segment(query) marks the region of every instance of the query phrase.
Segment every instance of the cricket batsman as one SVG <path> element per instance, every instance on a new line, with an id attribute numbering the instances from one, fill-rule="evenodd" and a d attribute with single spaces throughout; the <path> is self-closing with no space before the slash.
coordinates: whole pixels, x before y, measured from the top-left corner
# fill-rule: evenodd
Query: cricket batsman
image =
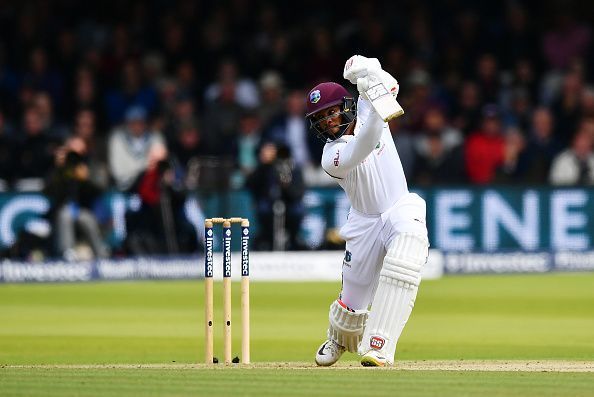
<path id="1" fill-rule="evenodd" d="M 378 59 L 355 55 L 346 62 L 343 77 L 358 87 L 359 95 L 357 103 L 344 87 L 334 82 L 324 82 L 311 89 L 307 97 L 306 117 L 312 129 L 325 143 L 322 160 L 322 168 L 339 183 L 349 198 L 351 207 L 346 224 L 339 231 L 347 243 L 342 269 L 343 283 L 338 299 L 330 304 L 327 339 L 318 349 L 315 360 L 320 367 L 334 365 L 345 351 L 359 352 L 362 366 L 388 366 L 393 364 L 397 342 L 413 308 L 421 277 L 421 270 L 427 259 L 429 246 L 426 225 L 426 202 L 416 194 L 409 192 L 401 162 L 388 126 L 387 121 L 405 113 L 396 100 L 399 87 L 397 81 L 382 69 Z"/>

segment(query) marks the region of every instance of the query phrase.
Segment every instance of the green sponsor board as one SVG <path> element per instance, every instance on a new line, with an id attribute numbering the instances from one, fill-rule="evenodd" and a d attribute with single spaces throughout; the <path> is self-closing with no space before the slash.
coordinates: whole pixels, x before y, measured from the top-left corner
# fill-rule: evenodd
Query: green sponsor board
<path id="1" fill-rule="evenodd" d="M 20 231 L 27 227 L 31 229 L 39 225 L 46 225 L 44 215 L 48 212 L 50 205 L 49 201 L 41 195 L 28 193 L 26 194 L 16 194 L 0 193 L 0 248 L 4 248 L 14 244 Z"/>
<path id="2" fill-rule="evenodd" d="M 495 189 L 437 189 L 420 192 L 426 199 L 428 206 L 428 221 L 432 246 L 448 251 L 477 251 L 519 250 L 528 251 L 557 250 L 585 250 L 591 248 L 594 225 L 591 218 L 594 213 L 594 189 L 509 188 Z"/>
<path id="3" fill-rule="evenodd" d="M 509 251 L 587 250 L 592 248 L 594 232 L 594 189 L 575 188 L 569 189 L 497 187 L 493 188 L 462 188 L 414 190 L 427 201 L 427 223 L 432 247 L 448 251 Z M 302 236 L 309 246 L 314 249 L 327 246 L 328 232 L 339 229 L 345 222 L 349 211 L 349 202 L 343 191 L 337 188 L 316 188 L 307 191 L 303 200 L 304 214 L 301 230 Z M 37 230 L 44 221 L 49 227 L 50 222 L 44 216 L 49 208 L 49 201 L 40 194 L 19 194 L 5 193 L 0 195 L 0 247 L 7 247 L 14 243 L 19 231 L 26 227 Z M 213 195 L 197 198 L 193 196 L 189 197 L 183 209 L 184 215 L 196 229 L 197 238 L 203 239 L 203 220 L 205 216 L 235 216 L 248 217 L 252 222 L 254 234 L 258 232 L 257 218 L 249 193 L 245 191 L 237 191 L 222 195 Z M 109 226 L 107 237 L 113 245 L 119 244 L 126 236 L 125 212 L 137 209 L 139 204 L 137 197 L 108 192 L 96 207 L 101 224 Z"/>

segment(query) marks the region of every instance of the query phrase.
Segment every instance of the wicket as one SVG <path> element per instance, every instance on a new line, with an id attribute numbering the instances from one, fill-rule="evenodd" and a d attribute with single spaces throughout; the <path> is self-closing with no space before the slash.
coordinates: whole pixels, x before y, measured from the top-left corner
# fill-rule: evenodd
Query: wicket
<path id="1" fill-rule="evenodd" d="M 249 282 L 249 219 L 233 217 L 231 218 L 211 218 L 205 220 L 205 362 L 210 364 L 214 362 L 213 285 L 214 266 L 213 261 L 213 230 L 214 224 L 222 224 L 223 238 L 223 306 L 224 328 L 224 364 L 232 364 L 231 305 L 231 224 L 236 223 L 241 223 L 241 301 L 242 335 L 242 363 L 246 364 L 250 363 L 250 333 Z"/>

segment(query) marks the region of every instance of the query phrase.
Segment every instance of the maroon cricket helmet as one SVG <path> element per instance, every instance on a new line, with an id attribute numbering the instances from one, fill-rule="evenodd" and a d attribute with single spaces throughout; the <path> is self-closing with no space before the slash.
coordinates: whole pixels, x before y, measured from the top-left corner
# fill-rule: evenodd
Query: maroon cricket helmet
<path id="1" fill-rule="evenodd" d="M 343 135 L 350 124 L 355 120 L 356 114 L 356 105 L 352 96 L 342 85 L 332 82 L 325 82 L 315 86 L 308 94 L 306 104 L 306 119 L 310 121 L 310 126 L 323 141 L 334 140 Z M 321 130 L 319 127 L 324 118 L 315 117 L 319 111 L 338 105 L 341 109 L 340 113 L 343 117 L 342 122 L 337 126 L 341 129 L 336 135 L 329 131 Z"/>

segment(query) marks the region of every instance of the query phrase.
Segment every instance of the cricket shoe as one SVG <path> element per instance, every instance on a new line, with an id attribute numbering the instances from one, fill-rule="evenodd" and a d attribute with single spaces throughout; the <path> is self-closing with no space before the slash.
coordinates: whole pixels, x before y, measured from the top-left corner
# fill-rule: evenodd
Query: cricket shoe
<path id="1" fill-rule="evenodd" d="M 342 355 L 346 349 L 342 346 L 332 340 L 327 340 L 321 345 L 316 354 L 315 361 L 317 365 L 322 366 L 330 366 L 337 362 Z"/>
<path id="2" fill-rule="evenodd" d="M 371 350 L 363 355 L 361 361 L 361 365 L 367 367 L 379 367 L 390 366 L 391 364 L 383 354 L 378 350 Z"/>

